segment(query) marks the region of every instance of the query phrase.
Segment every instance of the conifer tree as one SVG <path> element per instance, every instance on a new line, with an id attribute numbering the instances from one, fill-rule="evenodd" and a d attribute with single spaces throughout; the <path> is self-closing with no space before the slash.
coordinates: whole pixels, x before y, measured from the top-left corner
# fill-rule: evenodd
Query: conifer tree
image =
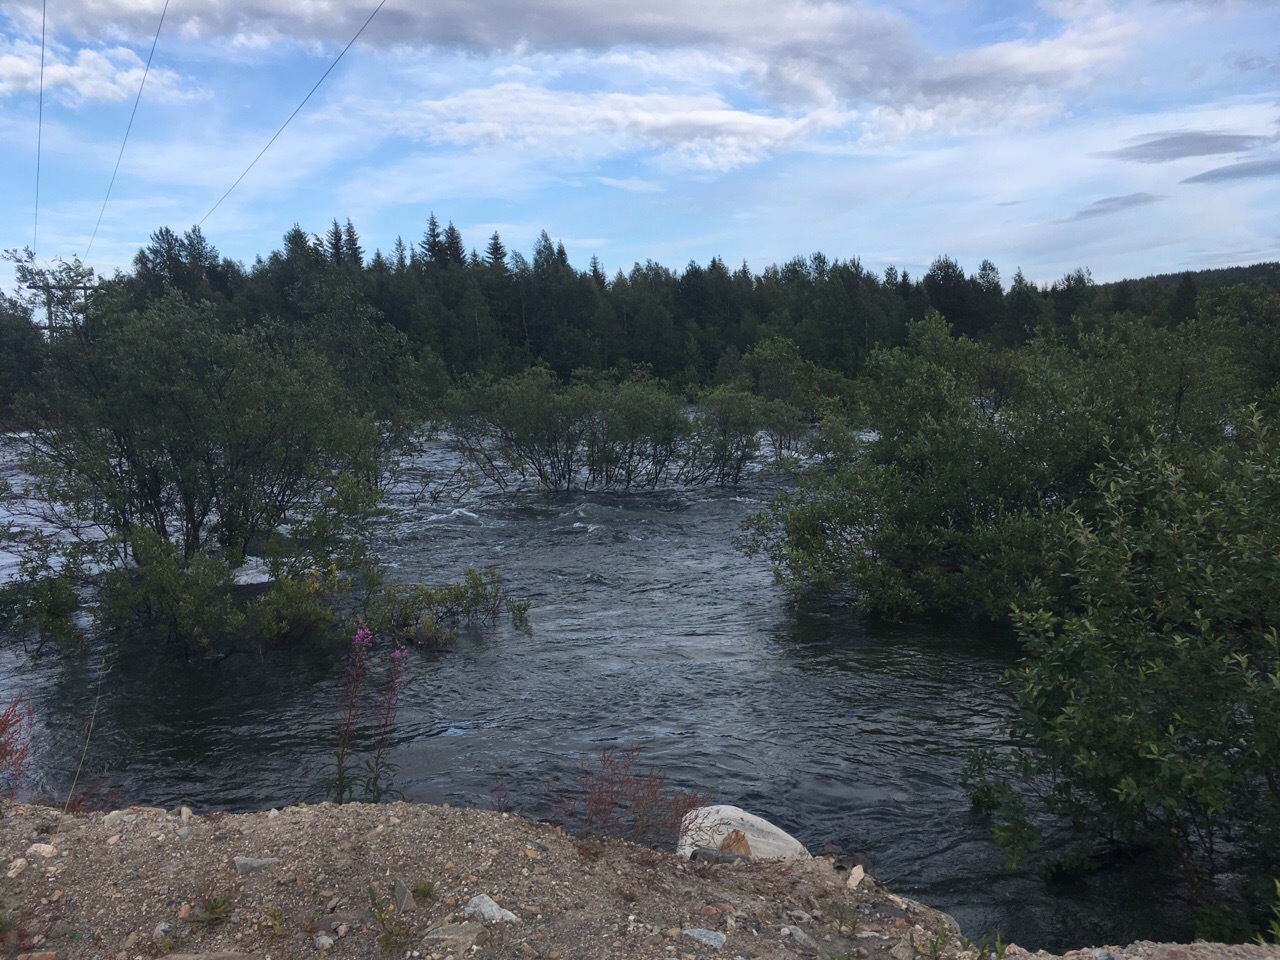
<path id="1" fill-rule="evenodd" d="M 359 238 L 349 217 L 342 232 L 342 257 L 345 264 L 359 270 L 363 266 L 364 251 L 359 242 Z"/>
<path id="2" fill-rule="evenodd" d="M 507 251 L 498 232 L 496 231 L 490 236 L 486 249 L 484 260 L 491 268 L 499 268 L 506 269 Z"/>
<path id="3" fill-rule="evenodd" d="M 425 234 L 418 246 L 422 260 L 428 263 L 440 263 L 443 246 L 441 230 L 437 219 L 432 211 L 429 217 Z"/>
<path id="4" fill-rule="evenodd" d="M 451 220 L 445 229 L 441 243 L 440 254 L 436 262 L 446 266 L 463 266 L 466 262 L 466 252 L 460 233 Z"/>
<path id="5" fill-rule="evenodd" d="M 324 241 L 325 254 L 333 265 L 342 265 L 345 261 L 344 236 L 342 228 L 335 217 Z"/>

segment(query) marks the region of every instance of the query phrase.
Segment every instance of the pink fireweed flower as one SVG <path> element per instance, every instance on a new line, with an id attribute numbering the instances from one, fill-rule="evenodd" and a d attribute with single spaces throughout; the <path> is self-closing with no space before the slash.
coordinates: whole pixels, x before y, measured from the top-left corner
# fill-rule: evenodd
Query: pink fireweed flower
<path id="1" fill-rule="evenodd" d="M 372 633 L 362 622 L 352 638 L 352 647 L 362 652 L 366 652 L 370 650 L 372 646 Z"/>

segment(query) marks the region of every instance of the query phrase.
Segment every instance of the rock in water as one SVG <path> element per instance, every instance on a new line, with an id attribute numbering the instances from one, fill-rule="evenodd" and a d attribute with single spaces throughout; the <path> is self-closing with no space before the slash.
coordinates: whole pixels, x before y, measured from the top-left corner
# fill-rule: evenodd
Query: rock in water
<path id="1" fill-rule="evenodd" d="M 677 852 L 686 858 L 690 857 L 695 847 L 704 847 L 724 850 L 723 844 L 734 833 L 740 833 L 752 858 L 766 859 L 811 858 L 809 852 L 798 840 L 764 819 L 732 805 L 711 805 L 693 810 L 683 817 Z"/>

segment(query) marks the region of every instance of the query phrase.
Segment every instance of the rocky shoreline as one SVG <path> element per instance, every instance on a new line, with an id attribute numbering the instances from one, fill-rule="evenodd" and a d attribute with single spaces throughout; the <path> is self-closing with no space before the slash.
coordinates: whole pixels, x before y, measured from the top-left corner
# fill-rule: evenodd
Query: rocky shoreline
<path id="1" fill-rule="evenodd" d="M 870 877 L 858 880 L 833 859 L 694 861 L 619 841 L 586 841 L 547 825 L 492 811 L 399 803 L 301 806 L 261 813 L 233 814 L 134 808 L 104 814 L 68 815 L 46 807 L 9 804 L 0 823 L 0 957 L 30 960 L 129 960 L 164 956 L 186 960 L 272 960 L 398 957 L 413 960 L 461 960 L 465 957 L 535 960 L 703 960 L 707 958 L 886 960 L 997 957 L 995 945 L 971 945 L 946 915 L 887 891 Z M 1280 947 L 1140 943 L 1070 952 L 1075 960 L 1280 960 Z M 1009 946 L 1004 957 L 1050 959 Z"/>

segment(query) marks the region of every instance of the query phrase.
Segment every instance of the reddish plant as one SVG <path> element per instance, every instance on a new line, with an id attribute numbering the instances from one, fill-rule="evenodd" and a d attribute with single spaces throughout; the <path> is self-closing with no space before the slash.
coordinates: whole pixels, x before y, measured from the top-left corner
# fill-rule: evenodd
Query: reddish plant
<path id="1" fill-rule="evenodd" d="M 602 751 L 597 769 L 584 768 L 578 775 L 568 797 L 561 802 L 562 819 L 567 827 L 587 835 L 621 837 L 645 846 L 674 845 L 685 817 L 692 810 L 707 805 L 711 796 L 701 791 L 668 788 L 666 774 L 651 768 L 643 769 L 638 765 L 638 749 Z"/>
<path id="2" fill-rule="evenodd" d="M 33 716 L 29 698 L 25 695 L 21 695 L 10 702 L 0 713 L 0 795 L 9 800 L 13 799 L 22 780 L 30 760 Z"/>

